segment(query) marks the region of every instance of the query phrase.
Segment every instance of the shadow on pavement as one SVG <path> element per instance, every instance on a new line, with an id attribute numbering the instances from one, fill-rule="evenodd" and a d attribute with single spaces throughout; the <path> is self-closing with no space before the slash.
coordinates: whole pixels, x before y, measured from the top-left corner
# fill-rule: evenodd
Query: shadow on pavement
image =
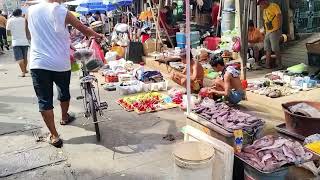
<path id="1" fill-rule="evenodd" d="M 25 85 L 23 86 L 19 86 L 5 87 L 0 87 L 0 90 L 4 90 L 13 89 L 22 88 L 29 87 L 33 87 L 33 85 Z M 0 71 L 1 73 L 1 68 Z"/>
<path id="2" fill-rule="evenodd" d="M 28 97 L 14 96 L 0 96 L 1 101 L 11 103 L 18 103 L 33 104 L 37 102 L 37 100 L 36 99 L 32 97 Z"/>
<path id="3" fill-rule="evenodd" d="M 95 135 L 78 137 L 67 140 L 63 140 L 65 144 L 96 144 L 101 145 L 115 152 L 122 154 L 133 154 L 143 152 L 152 149 L 156 149 L 156 145 L 160 145 L 173 144 L 177 140 L 184 138 L 181 132 L 180 134 L 178 127 L 177 129 L 176 121 L 172 120 L 158 118 L 153 115 L 146 117 L 141 116 L 141 119 L 137 120 L 125 119 L 118 119 L 114 122 L 106 123 L 101 123 L 99 124 L 101 136 L 101 142 L 97 142 Z M 93 124 L 86 126 L 82 126 L 82 124 L 71 123 L 70 125 L 78 127 L 83 128 L 89 131 L 95 132 L 94 129 Z M 163 137 L 171 133 L 175 138 L 174 140 L 170 141 L 164 140 Z M 164 125 L 165 123 L 166 127 L 160 127 Z M 153 130 L 158 131 L 153 133 Z"/>
<path id="4" fill-rule="evenodd" d="M 32 130 L 39 129 L 42 127 L 34 125 L 25 123 L 12 123 L 4 122 L 0 122 L 0 135 L 16 135 L 13 133 L 20 132 L 28 131 Z"/>
<path id="5" fill-rule="evenodd" d="M 9 107 L 9 105 L 4 103 L 0 103 L 0 114 L 7 114 L 15 112 L 15 110 Z"/>

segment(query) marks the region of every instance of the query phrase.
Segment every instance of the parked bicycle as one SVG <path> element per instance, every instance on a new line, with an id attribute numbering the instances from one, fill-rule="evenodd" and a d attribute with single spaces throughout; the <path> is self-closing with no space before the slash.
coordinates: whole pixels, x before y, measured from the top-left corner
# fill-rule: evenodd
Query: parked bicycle
<path id="1" fill-rule="evenodd" d="M 104 65 L 100 60 L 92 59 L 93 52 L 91 50 L 83 49 L 75 52 L 74 57 L 76 60 L 80 61 L 81 65 L 80 86 L 81 92 L 81 96 L 77 97 L 77 100 L 83 100 L 84 110 L 84 116 L 88 119 L 92 118 L 96 133 L 96 137 L 97 141 L 101 140 L 99 125 L 98 123 L 103 121 L 98 121 L 97 115 L 98 113 L 100 117 L 104 117 L 103 110 L 108 108 L 107 102 L 100 102 L 100 96 L 99 87 L 97 78 L 91 73 L 96 72 Z M 84 125 L 91 124 L 89 123 L 85 123 Z M 97 93 L 95 92 L 97 88 Z"/>

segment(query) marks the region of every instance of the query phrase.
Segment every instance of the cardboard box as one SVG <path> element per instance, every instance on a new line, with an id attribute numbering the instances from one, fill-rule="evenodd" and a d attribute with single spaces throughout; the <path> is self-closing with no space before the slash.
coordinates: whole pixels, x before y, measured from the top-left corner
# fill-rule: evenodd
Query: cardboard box
<path id="1" fill-rule="evenodd" d="M 150 53 L 152 53 L 156 51 L 158 51 L 159 52 L 162 46 L 160 41 L 159 39 L 156 47 L 156 40 L 151 38 L 149 39 L 144 43 L 143 44 L 144 53 L 146 56 Z"/>

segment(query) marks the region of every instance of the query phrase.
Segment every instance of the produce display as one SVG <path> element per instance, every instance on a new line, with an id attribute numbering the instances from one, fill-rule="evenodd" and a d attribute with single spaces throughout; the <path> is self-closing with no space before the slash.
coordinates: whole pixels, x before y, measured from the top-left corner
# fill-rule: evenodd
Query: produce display
<path id="1" fill-rule="evenodd" d="M 137 95 L 132 96 L 128 96 L 117 100 L 117 103 L 121 105 L 125 110 L 130 111 L 135 111 L 138 113 L 154 112 L 155 111 L 166 109 L 177 107 L 178 105 L 174 103 L 166 101 L 164 100 L 170 97 L 157 92 L 151 92 L 149 93 L 145 93 Z"/>
<path id="2" fill-rule="evenodd" d="M 252 134 L 253 133 L 257 132 L 259 129 L 263 127 L 264 123 L 261 119 L 251 115 L 242 112 L 229 106 L 222 102 L 223 103 L 217 103 L 213 100 L 206 98 L 192 110 L 198 114 L 205 119 L 215 124 L 217 124 L 232 132 L 235 130 L 242 129 L 247 132 Z"/>
<path id="3" fill-rule="evenodd" d="M 308 161 L 312 159 L 313 155 L 311 152 L 306 152 L 302 145 L 298 142 L 287 139 L 280 137 L 276 137 L 269 135 L 257 140 L 253 144 L 246 147 L 242 149 L 242 152 L 238 153 L 239 157 L 243 159 L 247 163 L 257 169 L 267 172 L 271 172 L 279 168 L 289 164 L 300 164 Z"/>

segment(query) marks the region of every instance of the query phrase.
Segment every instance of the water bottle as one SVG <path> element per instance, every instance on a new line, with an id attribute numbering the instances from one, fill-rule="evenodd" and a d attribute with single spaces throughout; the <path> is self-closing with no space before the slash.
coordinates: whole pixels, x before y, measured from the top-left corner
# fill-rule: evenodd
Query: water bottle
<path id="1" fill-rule="evenodd" d="M 144 63 L 142 62 L 141 61 L 139 69 L 137 70 L 138 76 L 138 80 L 143 81 L 143 77 L 142 77 L 144 73 Z"/>

